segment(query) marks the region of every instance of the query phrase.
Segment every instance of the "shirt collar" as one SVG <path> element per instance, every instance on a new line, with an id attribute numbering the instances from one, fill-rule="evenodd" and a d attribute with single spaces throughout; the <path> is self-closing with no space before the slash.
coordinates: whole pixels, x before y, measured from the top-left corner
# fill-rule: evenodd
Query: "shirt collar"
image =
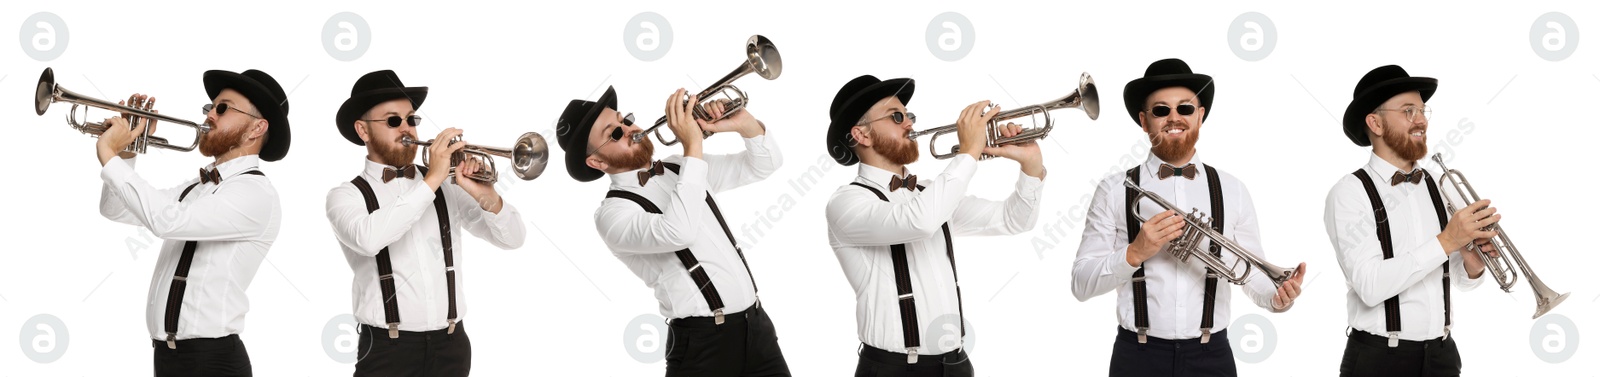
<path id="1" fill-rule="evenodd" d="M 613 188 L 643 188 L 639 183 L 638 176 L 639 172 L 644 171 L 650 168 L 651 164 L 647 164 L 641 168 L 614 174 L 606 174 L 611 180 Z M 673 163 L 682 165 L 682 157 L 678 155 L 673 155 L 659 160 L 665 163 Z M 666 173 L 672 173 L 669 169 Z"/>
<path id="2" fill-rule="evenodd" d="M 1142 170 L 1141 174 L 1151 178 L 1156 177 L 1161 165 L 1168 163 L 1159 158 L 1152 153 L 1147 156 L 1147 160 L 1142 165 Z M 1188 163 L 1195 165 L 1197 170 L 1204 167 L 1200 154 L 1197 150 Z M 1176 168 L 1182 166 L 1173 166 Z"/>
<path id="3" fill-rule="evenodd" d="M 1369 156 L 1369 162 L 1366 168 L 1377 176 L 1373 177 L 1383 181 L 1388 179 L 1401 169 L 1374 153 Z M 1420 169 L 1420 164 L 1414 164 L 1414 169 Z M 1405 172 L 1409 174 L 1410 172 Z"/>
<path id="4" fill-rule="evenodd" d="M 245 171 L 259 169 L 260 160 L 258 155 L 246 155 L 231 159 L 219 165 L 214 163 L 206 165 L 206 169 L 213 169 L 217 171 L 219 176 L 223 178 L 231 177 L 239 174 Z"/>
<path id="5" fill-rule="evenodd" d="M 368 179 L 368 180 L 378 184 L 384 184 L 382 179 L 385 168 L 392 168 L 392 166 L 367 159 L 363 159 L 364 163 L 363 173 Z M 422 173 L 419 166 L 416 179 L 419 180 L 423 178 Z"/>
<path id="6" fill-rule="evenodd" d="M 909 170 L 903 166 L 901 174 L 896 174 L 884 169 L 869 165 L 861 162 L 858 169 L 858 176 L 883 188 L 888 188 L 892 178 L 899 177 L 903 179 L 905 175 L 909 174 Z"/>

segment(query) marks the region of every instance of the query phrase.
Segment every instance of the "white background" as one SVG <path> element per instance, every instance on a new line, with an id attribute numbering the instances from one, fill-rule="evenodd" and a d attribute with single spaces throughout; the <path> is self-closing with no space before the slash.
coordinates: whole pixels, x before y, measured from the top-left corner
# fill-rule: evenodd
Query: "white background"
<path id="1" fill-rule="evenodd" d="M 1600 72 L 1592 44 L 1555 63 L 1535 55 L 1529 35 L 1537 16 L 1557 10 L 1573 18 L 1584 34 L 1600 32 L 1594 7 L 1579 2 L 1415 3 L 1410 2 L 1209 4 L 1193 2 L 913 2 L 482 3 L 469 1 L 278 4 L 229 2 L 7 2 L 0 6 L 0 37 L 37 12 L 54 12 L 71 27 L 66 51 L 53 61 L 35 61 L 9 36 L 0 39 L 0 118 L 12 131 L 0 151 L 11 177 L 0 205 L 4 273 L 0 273 L 0 335 L 31 339 L 37 332 L 21 324 L 38 313 L 56 316 L 71 330 L 66 353 L 53 363 L 34 363 L 9 341 L 0 342 L 0 375 L 141 375 L 150 369 L 151 355 L 142 313 L 158 244 L 142 228 L 116 224 L 96 214 L 100 184 L 91 139 L 66 128 L 60 103 L 42 118 L 29 107 L 37 73 L 52 66 L 62 87 L 113 101 L 135 92 L 155 94 L 164 113 L 199 120 L 204 69 L 263 69 L 290 92 L 293 147 L 284 161 L 263 164 L 282 198 L 283 231 L 249 290 L 252 307 L 244 336 L 257 375 L 346 375 L 353 369 L 324 353 L 322 330 L 331 318 L 349 312 L 351 275 L 323 214 L 325 192 L 359 172 L 365 151 L 340 138 L 332 119 L 356 78 L 369 71 L 394 68 L 406 84 L 430 87 L 423 138 L 446 126 L 464 128 L 468 142 L 502 147 L 527 130 L 553 137 L 553 122 L 570 98 L 594 99 L 607 84 L 618 87 L 621 109 L 648 121 L 660 116 L 665 95 L 680 87 L 696 91 L 735 68 L 748 35 L 764 34 L 782 50 L 785 72 L 774 82 L 750 76 L 739 82 L 784 152 L 785 165 L 766 181 L 718 195 L 748 256 L 794 375 L 849 375 L 857 362 L 853 296 L 828 245 L 822 211 L 829 195 L 857 172 L 828 160 L 822 143 L 829 103 L 841 84 L 860 74 L 917 79 L 918 129 L 949 124 L 962 106 L 985 98 L 1013 108 L 1053 99 L 1069 92 L 1082 71 L 1099 81 L 1103 116 L 1092 122 L 1075 110 L 1058 111 L 1059 126 L 1042 145 L 1049 172 L 1038 228 L 1018 236 L 957 239 L 975 367 L 982 376 L 1093 375 L 1105 372 L 1114 335 L 1114 294 L 1076 303 L 1068 289 L 1086 204 L 1098 179 L 1143 158 L 1148 144 L 1122 108 L 1121 89 L 1152 61 L 1175 56 L 1217 79 L 1218 93 L 1199 148 L 1205 159 L 1245 181 L 1254 195 L 1268 259 L 1280 265 L 1310 264 L 1304 294 L 1290 313 L 1272 314 L 1238 299 L 1233 314 L 1265 314 L 1277 332 L 1272 354 L 1259 364 L 1238 363 L 1243 375 L 1335 375 L 1344 343 L 1346 291 L 1322 222 L 1325 193 L 1337 179 L 1367 162 L 1368 151 L 1348 143 L 1337 122 L 1360 75 L 1382 64 L 1400 64 L 1413 74 L 1440 78 L 1429 136 L 1435 150 L 1455 150 L 1452 161 L 1506 216 L 1504 224 L 1547 284 L 1573 296 L 1553 312 L 1576 322 L 1565 347 L 1579 347 L 1577 331 L 1592 332 L 1597 292 L 1588 272 L 1596 260 L 1588 220 L 1594 167 L 1578 151 L 1590 150 Z M 479 375 L 661 375 L 665 364 L 634 361 L 624 334 L 629 321 L 658 307 L 649 290 L 610 255 L 594 231 L 592 216 L 607 183 L 576 183 L 561 167 L 557 160 L 537 181 L 508 183 L 501 192 L 528 220 L 528 242 L 519 250 L 501 251 L 475 238 L 466 241 L 475 373 Z M 1490 283 L 1455 296 L 1455 329 L 1468 375 L 1580 375 L 1598 366 L 1582 348 L 1565 363 L 1542 362 L 1528 338 L 1551 333 L 1528 319 L 1534 307 L 1525 282 L 1506 295 Z M 370 49 L 354 62 L 335 61 L 323 48 L 321 28 L 332 14 L 355 11 L 370 25 Z M 623 31 L 630 17 L 647 10 L 665 16 L 675 34 L 668 54 L 646 63 L 625 51 Z M 931 55 L 924 32 L 935 14 L 958 11 L 973 23 L 972 53 L 952 63 Z M 1230 51 L 1229 23 L 1245 12 L 1261 12 L 1277 26 L 1275 50 L 1261 61 L 1244 61 Z M 137 171 L 158 186 L 177 186 L 208 159 L 163 150 L 142 158 Z M 984 161 L 971 193 L 996 199 L 1008 194 L 1017 173 L 1015 162 Z M 712 137 L 707 153 L 731 153 L 741 148 L 735 136 Z M 935 175 L 945 164 L 924 155 L 912 171 Z M 806 192 L 789 184 L 814 168 L 820 179 Z M 1457 143 L 1442 142 L 1449 131 L 1460 129 Z"/>

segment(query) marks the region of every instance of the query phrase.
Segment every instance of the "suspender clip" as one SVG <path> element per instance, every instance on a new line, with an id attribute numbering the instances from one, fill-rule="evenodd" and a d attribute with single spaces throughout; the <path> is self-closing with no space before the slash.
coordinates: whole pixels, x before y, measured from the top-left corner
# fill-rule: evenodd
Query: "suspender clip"
<path id="1" fill-rule="evenodd" d="M 1201 331 L 1200 343 L 1205 344 L 1209 343 L 1211 336 L 1211 328 L 1202 328 Z"/>
<path id="2" fill-rule="evenodd" d="M 1132 282 L 1137 283 L 1141 283 L 1145 281 L 1146 277 L 1144 276 L 1136 276 L 1132 278 Z"/>
<path id="3" fill-rule="evenodd" d="M 175 275 L 173 278 L 173 281 L 186 281 L 186 276 L 179 276 Z"/>
<path id="4" fill-rule="evenodd" d="M 169 349 L 176 349 L 176 343 L 175 332 L 169 331 L 167 334 L 166 343 Z"/>
<path id="5" fill-rule="evenodd" d="M 1451 326 L 1445 326 L 1444 329 L 1444 333 L 1440 340 L 1448 340 L 1449 337 L 1451 332 Z"/>
<path id="6" fill-rule="evenodd" d="M 916 364 L 918 361 L 918 353 L 919 347 L 908 347 L 907 350 L 907 364 Z"/>
<path id="7" fill-rule="evenodd" d="M 718 308 L 713 311 L 714 319 L 714 324 L 719 325 L 724 324 L 725 320 L 723 309 Z"/>
<path id="8" fill-rule="evenodd" d="M 1137 330 L 1137 336 L 1139 344 L 1143 344 L 1147 343 L 1147 335 L 1148 327 L 1139 327 Z"/>
<path id="9" fill-rule="evenodd" d="M 1393 348 L 1398 347 L 1399 341 L 1399 331 L 1389 331 L 1388 334 L 1388 347 Z"/>
<path id="10" fill-rule="evenodd" d="M 395 322 L 393 323 L 388 323 L 388 334 L 390 339 L 397 339 L 399 335 L 398 327 L 399 323 Z"/>
<path id="11" fill-rule="evenodd" d="M 458 322 L 458 320 L 456 319 L 449 319 L 448 321 L 447 334 L 453 334 L 455 329 Z"/>

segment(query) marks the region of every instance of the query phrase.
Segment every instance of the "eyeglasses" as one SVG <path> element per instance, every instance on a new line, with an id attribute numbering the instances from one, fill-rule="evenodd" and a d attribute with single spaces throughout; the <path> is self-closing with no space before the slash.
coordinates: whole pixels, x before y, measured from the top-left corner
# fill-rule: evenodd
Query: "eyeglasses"
<path id="1" fill-rule="evenodd" d="M 226 103 L 222 103 L 218 104 L 207 104 L 202 106 L 202 115 L 209 115 L 214 109 L 220 118 L 222 116 L 229 110 L 233 110 L 239 113 L 258 119 L 262 118 L 261 116 L 255 115 L 233 107 Z"/>
<path id="2" fill-rule="evenodd" d="M 1431 119 L 1431 108 L 1425 106 L 1408 106 L 1410 105 L 1397 109 L 1375 109 L 1374 113 L 1385 111 L 1400 111 L 1404 113 L 1409 121 L 1414 123 L 1418 121 L 1419 114 L 1424 119 Z"/>
<path id="3" fill-rule="evenodd" d="M 388 127 L 393 128 L 397 128 L 401 125 L 402 119 L 405 123 L 414 128 L 420 126 L 423 118 L 418 115 L 411 115 L 403 118 L 397 115 L 393 115 L 383 119 L 361 119 L 361 121 L 370 122 L 378 122 L 380 121 L 387 122 Z"/>
<path id="4" fill-rule="evenodd" d="M 857 124 L 856 126 L 866 125 L 887 118 L 893 121 L 897 125 L 904 125 L 907 120 L 914 123 L 916 121 L 916 117 L 914 113 L 897 111 L 888 114 L 888 115 Z"/>
<path id="5" fill-rule="evenodd" d="M 607 136 L 607 140 L 596 146 L 586 154 L 591 155 L 610 142 L 620 141 L 626 134 L 624 127 L 634 125 L 634 115 L 631 113 L 627 113 L 621 120 L 621 125 L 619 126 L 612 127 L 610 132 Z"/>
<path id="6" fill-rule="evenodd" d="M 1155 105 L 1149 111 L 1149 113 L 1154 116 L 1160 118 L 1168 117 L 1174 108 L 1166 105 Z M 1181 104 L 1176 107 L 1177 113 L 1181 116 L 1189 116 L 1194 114 L 1196 110 L 1196 106 L 1192 104 Z"/>

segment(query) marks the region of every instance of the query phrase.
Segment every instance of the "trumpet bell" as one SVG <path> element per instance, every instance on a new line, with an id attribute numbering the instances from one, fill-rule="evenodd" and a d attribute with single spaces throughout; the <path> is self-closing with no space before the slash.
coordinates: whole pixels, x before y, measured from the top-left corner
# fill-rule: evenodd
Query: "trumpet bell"
<path id="1" fill-rule="evenodd" d="M 40 116 L 44 115 L 53 101 L 55 94 L 55 80 L 52 68 L 47 67 L 42 73 L 37 85 L 35 98 L 36 114 Z"/>
<path id="2" fill-rule="evenodd" d="M 746 43 L 747 62 L 754 73 L 767 80 L 777 79 L 782 73 L 782 60 L 780 52 L 769 39 L 761 35 L 752 35 Z"/>
<path id="3" fill-rule="evenodd" d="M 528 132 L 519 137 L 512 151 L 513 172 L 522 180 L 532 180 L 540 176 L 548 164 L 549 157 L 547 144 L 545 140 L 540 134 L 533 132 Z"/>

